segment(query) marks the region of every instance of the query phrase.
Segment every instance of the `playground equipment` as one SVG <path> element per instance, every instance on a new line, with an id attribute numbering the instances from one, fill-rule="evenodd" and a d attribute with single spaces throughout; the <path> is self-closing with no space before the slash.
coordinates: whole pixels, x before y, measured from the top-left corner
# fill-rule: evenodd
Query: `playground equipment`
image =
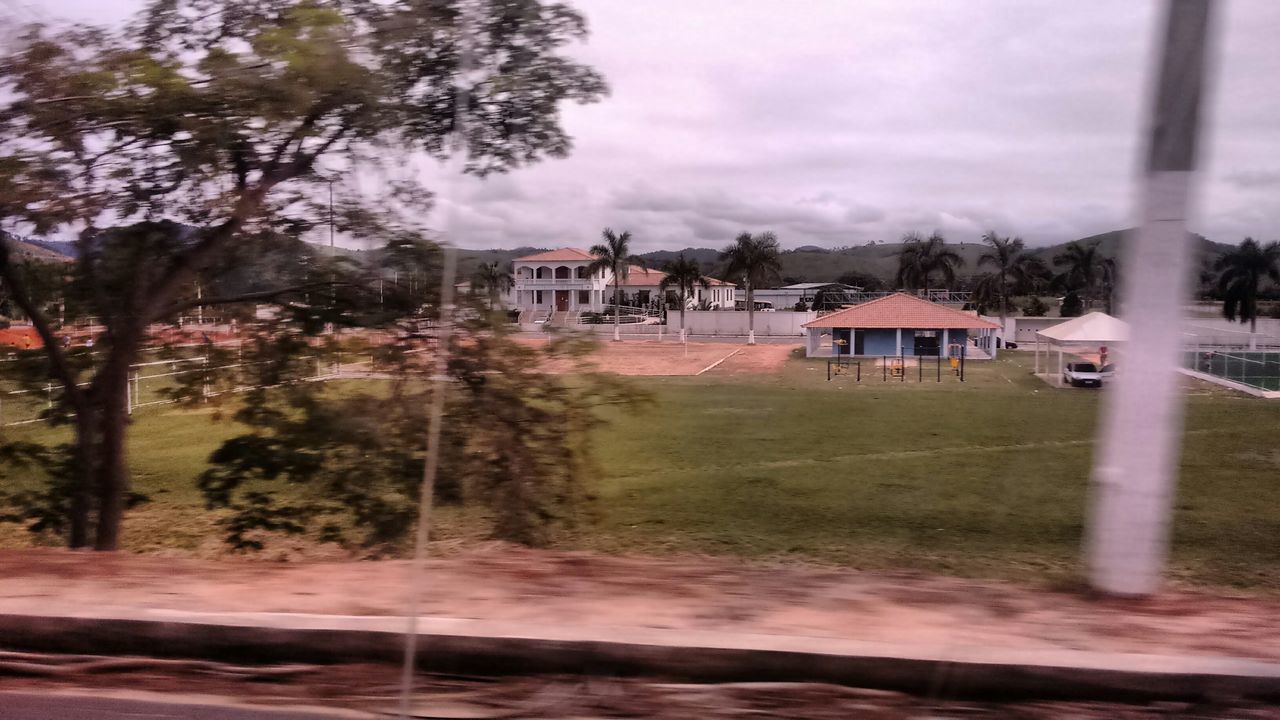
<path id="1" fill-rule="evenodd" d="M 827 367 L 827 380 L 829 381 L 835 376 L 853 374 L 855 375 L 855 381 L 861 382 L 861 362 L 853 361 L 847 356 L 838 356 L 834 359 L 828 360 Z"/>
<path id="2" fill-rule="evenodd" d="M 908 358 L 917 368 L 917 382 L 924 382 L 925 364 L 933 357 L 935 382 L 942 382 L 944 358 L 940 355 L 928 356 L 906 356 L 902 354 L 896 356 L 880 355 L 879 362 L 883 382 L 894 380 L 905 382 L 907 378 Z M 861 361 L 853 360 L 847 355 L 838 355 L 827 361 L 827 380 L 831 381 L 835 376 L 853 374 L 857 383 L 862 380 Z M 952 346 L 952 352 L 958 352 L 958 356 L 953 356 L 945 359 L 952 372 L 960 381 L 964 383 L 965 353 L 963 346 L 957 344 Z"/>

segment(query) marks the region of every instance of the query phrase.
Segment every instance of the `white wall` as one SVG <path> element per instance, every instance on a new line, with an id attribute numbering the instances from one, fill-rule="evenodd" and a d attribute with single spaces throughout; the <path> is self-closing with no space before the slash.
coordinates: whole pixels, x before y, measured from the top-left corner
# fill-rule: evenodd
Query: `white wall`
<path id="1" fill-rule="evenodd" d="M 1058 317 L 1020 317 L 1006 317 L 1006 327 L 1001 337 L 1004 341 L 1030 344 L 1035 342 L 1036 333 L 1071 319 Z M 998 318 L 992 320 L 998 323 Z"/>
<path id="2" fill-rule="evenodd" d="M 691 335 L 732 336 L 746 336 L 748 331 L 748 313 L 744 311 L 685 311 L 685 325 Z M 805 332 L 801 325 L 816 319 L 817 314 L 812 312 L 776 311 L 774 312 L 755 312 L 755 331 L 758 336 L 803 336 Z M 669 311 L 667 317 L 667 331 L 678 333 L 680 325 L 679 312 Z"/>

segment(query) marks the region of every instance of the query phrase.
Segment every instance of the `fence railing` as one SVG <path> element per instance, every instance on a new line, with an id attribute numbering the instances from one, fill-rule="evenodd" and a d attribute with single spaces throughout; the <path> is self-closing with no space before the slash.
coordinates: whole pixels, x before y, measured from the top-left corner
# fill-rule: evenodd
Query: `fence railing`
<path id="1" fill-rule="evenodd" d="M 173 404 L 180 401 L 170 393 L 178 386 L 178 378 L 197 374 L 226 377 L 226 373 L 242 373 L 245 369 L 265 364 L 269 361 L 236 362 L 210 367 L 208 355 L 136 363 L 131 365 L 126 390 L 126 410 L 130 415 L 137 409 Z M 46 413 L 54 407 L 58 393 L 64 388 L 61 384 L 49 382 L 42 387 L 0 392 L 0 427 L 18 426 L 47 421 Z M 301 356 L 296 360 L 314 364 L 314 371 L 288 382 L 311 382 L 350 379 L 366 379 L 388 376 L 378 370 L 373 356 L 349 355 L 346 363 L 339 353 L 332 359 L 315 356 Z M 202 384 L 200 394 L 204 399 L 278 386 L 234 382 L 238 375 L 232 375 L 233 385 L 219 389 L 208 383 Z M 409 350 L 409 354 L 423 352 L 427 349 Z M 76 385 L 83 388 L 90 384 L 86 382 Z"/>

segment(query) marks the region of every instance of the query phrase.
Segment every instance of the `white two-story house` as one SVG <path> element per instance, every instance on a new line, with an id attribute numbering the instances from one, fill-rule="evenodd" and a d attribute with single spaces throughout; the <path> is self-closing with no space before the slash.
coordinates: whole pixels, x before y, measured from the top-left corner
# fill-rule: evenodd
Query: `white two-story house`
<path id="1" fill-rule="evenodd" d="M 602 312 L 613 303 L 614 289 L 612 273 L 606 269 L 587 271 L 595 258 L 587 251 L 575 248 L 562 248 L 513 259 L 514 281 L 509 301 L 510 305 L 522 311 L 579 313 L 584 312 Z M 663 272 L 632 265 L 621 285 L 621 291 L 631 303 L 643 306 L 658 298 Z M 707 277 L 709 288 L 696 287 L 690 303 L 697 306 L 705 301 L 715 309 L 733 309 L 734 288 L 732 284 Z"/>

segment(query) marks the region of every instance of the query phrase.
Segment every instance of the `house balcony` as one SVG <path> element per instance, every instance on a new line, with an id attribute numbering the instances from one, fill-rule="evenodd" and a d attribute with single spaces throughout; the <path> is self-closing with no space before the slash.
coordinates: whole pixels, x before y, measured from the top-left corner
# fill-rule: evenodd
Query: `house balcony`
<path id="1" fill-rule="evenodd" d="M 514 283 L 515 289 L 522 290 L 545 289 L 549 288 L 570 289 L 598 289 L 591 278 L 545 278 L 539 279 L 517 278 Z"/>

